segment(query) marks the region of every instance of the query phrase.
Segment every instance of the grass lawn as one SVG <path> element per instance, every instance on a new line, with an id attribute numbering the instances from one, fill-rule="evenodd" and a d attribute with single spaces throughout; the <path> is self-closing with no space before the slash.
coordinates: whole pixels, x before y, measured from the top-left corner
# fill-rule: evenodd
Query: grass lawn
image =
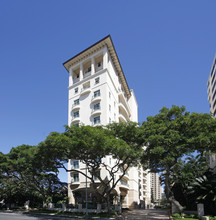
<path id="1" fill-rule="evenodd" d="M 173 220 L 200 220 L 197 218 L 183 218 L 173 217 Z"/>

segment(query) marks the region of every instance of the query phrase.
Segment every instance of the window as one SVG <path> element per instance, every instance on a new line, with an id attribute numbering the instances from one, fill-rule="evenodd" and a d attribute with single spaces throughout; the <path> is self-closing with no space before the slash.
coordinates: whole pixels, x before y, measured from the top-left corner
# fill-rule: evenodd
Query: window
<path id="1" fill-rule="evenodd" d="M 87 68 L 84 73 L 88 73 L 91 72 L 91 66 Z"/>
<path id="2" fill-rule="evenodd" d="M 74 182 L 79 182 L 79 174 L 78 173 L 74 173 L 73 176 Z"/>
<path id="3" fill-rule="evenodd" d="M 111 118 L 109 118 L 109 123 L 111 123 Z"/>
<path id="4" fill-rule="evenodd" d="M 94 63 L 96 63 L 95 68 L 96 72 L 102 70 L 103 68 L 103 64 L 101 60 L 102 60 L 102 56 L 101 59 L 99 57 L 100 61 L 99 61 L 97 57 L 97 61 Z"/>
<path id="5" fill-rule="evenodd" d="M 116 107 L 116 102 L 114 100 L 114 107 Z"/>
<path id="6" fill-rule="evenodd" d="M 73 168 L 75 169 L 79 169 L 79 161 L 77 160 L 75 161 L 73 161 Z"/>
<path id="7" fill-rule="evenodd" d="M 109 163 L 111 166 L 111 156 L 109 159 Z"/>
<path id="8" fill-rule="evenodd" d="M 100 103 L 98 103 L 94 105 L 94 110 L 99 110 L 100 108 Z"/>
<path id="9" fill-rule="evenodd" d="M 100 62 L 98 62 L 97 67 L 101 67 L 102 63 Z"/>
<path id="10" fill-rule="evenodd" d="M 75 75 L 78 77 L 76 78 L 79 78 L 79 74 Z"/>
<path id="11" fill-rule="evenodd" d="M 78 88 L 79 87 L 75 88 L 74 92 L 75 90 L 75 94 L 79 93 L 78 92 Z"/>
<path id="12" fill-rule="evenodd" d="M 214 71 L 215 65 L 216 64 L 215 62 L 212 68 L 211 75 L 211 77 Z"/>
<path id="13" fill-rule="evenodd" d="M 79 105 L 79 99 L 75 100 L 74 101 L 74 106 Z"/>
<path id="14" fill-rule="evenodd" d="M 212 84 L 213 84 L 215 77 L 215 73 L 214 73 L 211 83 Z"/>
<path id="15" fill-rule="evenodd" d="M 215 90 L 213 95 L 212 98 L 212 102 L 214 99 L 216 94 L 216 90 Z"/>
<path id="16" fill-rule="evenodd" d="M 111 105 L 109 105 L 109 111 L 111 111 Z"/>
<path id="17" fill-rule="evenodd" d="M 96 173 L 93 178 L 95 179 L 93 180 L 98 180 L 98 178 L 100 175 L 100 171 L 96 171 Z"/>
<path id="18" fill-rule="evenodd" d="M 109 91 L 109 98 L 111 98 L 111 93 Z"/>
<path id="19" fill-rule="evenodd" d="M 116 114 L 114 112 L 114 120 L 116 120 Z"/>
<path id="20" fill-rule="evenodd" d="M 94 92 L 94 97 L 96 97 L 100 96 L 100 90 L 98 90 Z"/>
<path id="21" fill-rule="evenodd" d="M 79 111 L 76 111 L 76 113 L 75 111 L 73 115 L 74 117 L 75 118 L 79 117 Z"/>
<path id="22" fill-rule="evenodd" d="M 95 78 L 95 84 L 98 84 L 99 82 L 99 77 Z"/>
<path id="23" fill-rule="evenodd" d="M 100 116 L 98 116 L 94 118 L 94 124 L 100 124 Z"/>

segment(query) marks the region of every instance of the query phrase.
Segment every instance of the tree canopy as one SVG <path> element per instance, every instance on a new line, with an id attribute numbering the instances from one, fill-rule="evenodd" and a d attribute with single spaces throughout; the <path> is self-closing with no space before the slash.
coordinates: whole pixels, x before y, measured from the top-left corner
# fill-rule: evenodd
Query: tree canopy
<path id="1" fill-rule="evenodd" d="M 171 110 L 165 107 L 160 110 L 160 113 L 152 117 L 148 117 L 146 121 L 143 122 L 141 128 L 143 135 L 143 139 L 147 147 L 144 153 L 143 160 L 144 161 L 148 160 L 150 169 L 155 172 L 162 172 L 161 176 L 165 184 L 165 192 L 167 199 L 178 207 L 179 211 L 182 212 L 183 208 L 174 197 L 171 187 L 172 186 L 171 179 L 175 168 L 182 157 L 190 155 L 196 152 L 202 155 L 210 150 L 215 151 L 216 141 L 216 121 L 212 118 L 210 114 L 196 113 L 190 113 L 186 111 L 185 107 L 172 106 Z"/>
<path id="2" fill-rule="evenodd" d="M 48 173 L 46 168 L 38 153 L 38 146 L 22 145 L 12 149 L 8 154 L 0 154 L 0 166 L 1 182 L 0 180 L 1 190 L 0 197 L 5 199 L 5 202 L 11 203 L 13 199 L 13 203 L 18 202 L 16 203 L 20 203 L 21 196 L 23 197 L 22 201 L 28 197 L 31 198 L 35 197 L 41 198 L 45 206 L 48 197 L 52 198 L 56 192 L 57 189 L 62 187 L 63 184 L 59 180 L 56 172 L 50 172 L 54 170 L 49 169 Z M 6 197 L 5 192 L 8 192 Z"/>
<path id="3" fill-rule="evenodd" d="M 141 134 L 138 134 L 137 123 L 128 122 L 127 124 L 119 123 L 114 123 L 104 127 L 99 126 L 95 127 L 87 126 L 82 125 L 78 127 L 76 126 L 66 127 L 66 131 L 62 134 L 58 133 L 51 133 L 44 142 L 40 143 L 39 148 L 40 153 L 46 160 L 47 168 L 50 164 L 52 169 L 64 168 L 67 172 L 76 171 L 88 178 L 91 182 L 95 191 L 101 198 L 106 199 L 109 208 L 110 202 L 110 196 L 117 184 L 125 174 L 130 166 L 137 165 L 140 161 L 140 156 L 142 152 L 142 147 Z M 79 160 L 87 166 L 88 173 L 87 176 L 84 170 L 68 169 L 65 165 L 68 161 L 68 159 L 75 159 Z M 104 158 L 109 155 L 115 159 L 115 164 L 112 166 L 104 161 Z M 97 172 L 101 166 L 106 170 L 108 175 L 103 179 Z M 100 181 L 100 188 L 95 182 L 94 176 Z M 116 174 L 121 169 L 122 174 L 118 179 Z"/>

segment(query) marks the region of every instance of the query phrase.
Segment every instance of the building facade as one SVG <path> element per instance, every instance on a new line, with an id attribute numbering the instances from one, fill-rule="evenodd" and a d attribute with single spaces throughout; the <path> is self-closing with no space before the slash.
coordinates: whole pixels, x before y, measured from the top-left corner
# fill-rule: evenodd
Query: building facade
<path id="1" fill-rule="evenodd" d="M 158 173 L 150 173 L 150 179 L 151 193 L 153 197 L 154 201 L 155 202 L 159 202 L 162 198 L 162 190 L 161 181 L 160 181 Z"/>
<path id="2" fill-rule="evenodd" d="M 69 79 L 68 114 L 68 125 L 75 124 L 81 124 L 94 126 L 101 125 L 106 125 L 112 122 L 126 122 L 130 120 L 138 123 L 138 107 L 134 92 L 135 91 L 129 89 L 127 82 L 120 63 L 110 35 L 103 39 L 88 48 L 70 59 L 63 64 L 66 69 L 69 73 Z M 147 188 L 147 180 L 149 175 L 140 167 L 132 167 L 119 183 L 116 188 L 116 192 L 121 198 L 124 207 L 134 207 L 134 204 L 149 203 L 150 189 Z M 77 172 L 71 172 L 68 176 L 69 191 L 68 193 L 71 203 L 76 203 L 76 195 L 84 192 L 86 181 L 84 176 Z M 71 169 L 71 168 L 85 170 L 85 165 L 75 160 L 71 159 L 68 164 L 68 168 Z M 106 156 L 102 161 L 111 166 L 116 162 L 111 156 Z M 103 179 L 108 175 L 105 169 L 101 168 L 100 175 Z M 89 188 L 91 183 L 87 183 Z M 87 192 L 91 192 L 90 188 Z"/>
<path id="3" fill-rule="evenodd" d="M 211 69 L 209 77 L 207 82 L 207 86 L 208 100 L 210 107 L 210 111 L 215 119 L 216 117 L 216 55 L 215 55 Z M 216 154 L 209 156 L 210 167 L 213 168 L 215 168 L 216 166 Z"/>

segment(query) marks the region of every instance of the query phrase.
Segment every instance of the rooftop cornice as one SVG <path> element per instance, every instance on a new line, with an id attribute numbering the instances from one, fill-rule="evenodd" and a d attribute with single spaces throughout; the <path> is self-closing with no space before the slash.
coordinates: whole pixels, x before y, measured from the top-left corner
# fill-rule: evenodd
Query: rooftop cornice
<path id="1" fill-rule="evenodd" d="M 131 95 L 130 90 L 128 85 L 123 71 L 117 54 L 112 40 L 110 35 L 107 36 L 94 44 L 76 55 L 70 59 L 63 63 L 63 65 L 69 73 L 69 71 L 70 67 L 74 65 L 92 54 L 106 46 L 108 50 L 111 57 L 113 63 L 119 75 L 121 81 L 125 90 L 128 99 Z"/>

